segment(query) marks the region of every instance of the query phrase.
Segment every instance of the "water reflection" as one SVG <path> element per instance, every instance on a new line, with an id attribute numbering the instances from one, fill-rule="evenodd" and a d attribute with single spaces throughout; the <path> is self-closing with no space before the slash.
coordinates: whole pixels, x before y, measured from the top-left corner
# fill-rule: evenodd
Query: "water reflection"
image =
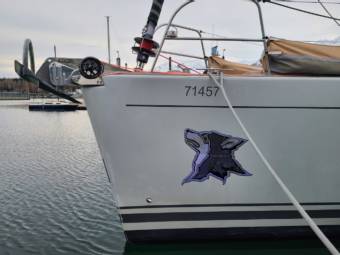
<path id="1" fill-rule="evenodd" d="M 5 101 L 0 101 L 0 228 L 0 254 L 13 254 L 17 255 L 30 254 L 122 254 L 124 247 L 124 237 L 114 204 L 110 186 L 101 159 L 89 120 L 88 116 L 86 111 L 71 112 L 28 112 L 27 102 Z"/>

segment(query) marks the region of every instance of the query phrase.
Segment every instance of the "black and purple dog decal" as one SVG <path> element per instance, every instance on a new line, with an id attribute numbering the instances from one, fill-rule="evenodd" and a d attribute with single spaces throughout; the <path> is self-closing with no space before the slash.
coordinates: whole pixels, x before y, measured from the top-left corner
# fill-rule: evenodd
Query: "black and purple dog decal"
<path id="1" fill-rule="evenodd" d="M 192 172 L 182 181 L 182 185 L 189 182 L 194 181 L 201 182 L 207 180 L 211 176 L 212 176 L 220 180 L 225 184 L 231 173 L 242 176 L 251 176 L 252 174 L 245 170 L 235 158 L 234 152 L 245 143 L 247 142 L 247 140 L 240 138 L 222 134 L 215 131 L 203 131 L 201 132 L 190 129 L 186 129 L 184 135 L 186 144 L 196 152 L 192 165 Z"/>

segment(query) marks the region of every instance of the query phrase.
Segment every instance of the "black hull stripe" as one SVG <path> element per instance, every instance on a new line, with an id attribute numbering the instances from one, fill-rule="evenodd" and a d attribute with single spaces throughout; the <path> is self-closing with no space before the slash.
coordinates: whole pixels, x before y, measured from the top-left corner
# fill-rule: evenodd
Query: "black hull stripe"
<path id="1" fill-rule="evenodd" d="M 223 108 L 229 108 L 228 106 L 214 105 L 163 105 L 143 104 L 127 104 L 124 106 L 129 107 L 138 107 L 159 108 Z M 239 109 L 340 109 L 340 107 L 324 107 L 304 106 L 233 106 L 234 108 Z"/>
<path id="2" fill-rule="evenodd" d="M 151 230 L 142 230 L 124 231 L 129 242 L 137 243 L 166 242 L 174 241 L 179 242 L 195 241 L 200 240 L 205 241 L 214 240 L 212 241 L 228 240 L 256 240 L 265 239 L 280 240 L 284 238 L 295 239 L 295 238 L 316 237 L 309 227 L 305 226 L 299 227 L 260 227 L 226 228 L 206 228 L 202 229 L 198 228 L 192 229 L 173 229 Z M 340 237 L 340 226 L 321 226 L 321 228 L 328 237 Z"/>
<path id="3" fill-rule="evenodd" d="M 123 206 L 119 208 L 122 209 L 137 209 L 158 208 L 166 208 L 197 207 L 227 207 L 234 206 L 232 207 L 238 206 L 242 207 L 243 206 L 294 206 L 290 203 L 249 203 L 239 204 L 233 203 L 235 204 L 187 204 L 167 205 L 152 205 L 132 206 Z M 301 203 L 301 205 L 306 206 L 310 205 L 311 206 L 316 206 L 321 205 L 319 206 L 328 205 L 340 205 L 340 202 L 327 202 L 323 203 Z"/>
<path id="4" fill-rule="evenodd" d="M 262 219 L 298 219 L 302 216 L 296 211 L 226 211 L 228 212 L 222 211 L 224 212 L 187 212 L 165 213 L 150 213 L 128 214 L 122 214 L 122 218 L 124 223 L 148 222 L 157 222 L 180 221 L 195 221 L 218 220 L 239 220 Z M 339 218 L 340 223 L 340 210 L 311 210 L 307 211 L 310 216 L 314 218 Z"/>

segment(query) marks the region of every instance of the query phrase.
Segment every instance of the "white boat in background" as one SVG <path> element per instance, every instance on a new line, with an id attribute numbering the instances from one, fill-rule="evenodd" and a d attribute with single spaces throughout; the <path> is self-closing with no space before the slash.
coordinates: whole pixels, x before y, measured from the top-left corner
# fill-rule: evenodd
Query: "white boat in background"
<path id="1" fill-rule="evenodd" d="M 340 49 L 335 46 L 323 46 L 269 38 L 265 34 L 259 1 L 251 0 L 258 8 L 262 32 L 260 39 L 202 37 L 200 30 L 172 24 L 174 18 L 180 9 L 193 1 L 186 1 L 174 14 L 166 26 L 164 37 L 159 47 L 152 39 L 163 1 L 155 0 L 142 38 L 136 38 L 138 58 L 138 68 L 142 68 L 150 56 L 156 56 L 151 72 L 118 72 L 99 76 L 102 72 L 92 67 L 99 64 L 85 59 L 86 65 L 80 66 L 80 73 L 88 79 L 79 79 L 87 108 L 100 150 L 121 216 L 124 230 L 129 241 L 136 242 L 252 238 L 272 238 L 309 236 L 313 234 L 307 223 L 292 204 L 290 199 L 267 168 L 269 163 L 259 157 L 258 148 L 253 146 L 232 110 L 234 108 L 256 143 L 282 180 L 314 221 L 327 235 L 340 236 L 340 131 L 340 69 L 334 68 L 340 65 Z M 170 54 L 199 58 L 207 64 L 206 74 L 170 72 L 163 73 L 152 72 L 165 40 L 199 40 L 202 44 L 203 56 L 199 57 L 181 53 L 166 52 Z M 206 58 L 203 42 L 208 40 L 264 42 L 263 69 L 230 62 L 217 57 Z M 168 33 L 170 26 L 198 32 L 198 37 L 181 37 Z M 232 106 L 227 102 L 224 92 L 228 93 Z"/>

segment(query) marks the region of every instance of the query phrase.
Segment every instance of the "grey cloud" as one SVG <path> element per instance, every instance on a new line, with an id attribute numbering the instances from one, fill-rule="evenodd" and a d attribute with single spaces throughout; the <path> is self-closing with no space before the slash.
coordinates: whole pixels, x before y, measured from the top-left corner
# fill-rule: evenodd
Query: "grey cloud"
<path id="1" fill-rule="evenodd" d="M 16 76 L 11 67 L 14 59 L 20 59 L 23 40 L 28 37 L 32 39 L 39 62 L 46 57 L 51 56 L 53 51 L 53 45 L 57 44 L 59 56 L 80 57 L 94 55 L 106 61 L 106 26 L 105 15 L 111 15 L 111 35 L 113 56 L 115 56 L 115 50 L 119 50 L 123 63 L 128 62 L 130 66 L 135 66 L 135 55 L 130 54 L 134 36 L 139 36 L 144 25 L 152 0 L 100 0 L 96 1 L 80 0 L 34 0 L 30 1 L 14 0 L 1 0 L 0 17 L 0 76 Z M 210 32 L 227 36 L 242 37 L 259 37 L 259 24 L 256 10 L 253 4 L 245 0 L 197 0 L 182 11 L 175 19 L 175 23 L 192 26 Z M 330 21 L 309 16 L 282 9 L 265 3 L 263 8 L 267 34 L 291 39 L 308 40 L 333 39 L 339 35 L 340 28 Z M 255 61 L 261 54 L 262 48 L 251 44 L 229 43 L 217 43 L 221 49 L 226 48 L 227 58 L 245 61 Z M 168 49 L 183 52 L 189 52 L 196 55 L 201 54 L 198 43 L 174 43 L 164 45 Z M 171 14 L 184 0 L 165 0 L 163 11 L 159 23 L 167 22 Z M 322 9 L 317 5 L 298 4 L 297 6 L 322 13 Z M 340 6 L 330 6 L 334 16 L 340 16 Z M 214 43 L 207 42 L 206 46 L 207 52 Z M 163 32 L 161 31 L 155 38 L 159 40 Z M 191 34 L 181 32 L 183 36 Z"/>

